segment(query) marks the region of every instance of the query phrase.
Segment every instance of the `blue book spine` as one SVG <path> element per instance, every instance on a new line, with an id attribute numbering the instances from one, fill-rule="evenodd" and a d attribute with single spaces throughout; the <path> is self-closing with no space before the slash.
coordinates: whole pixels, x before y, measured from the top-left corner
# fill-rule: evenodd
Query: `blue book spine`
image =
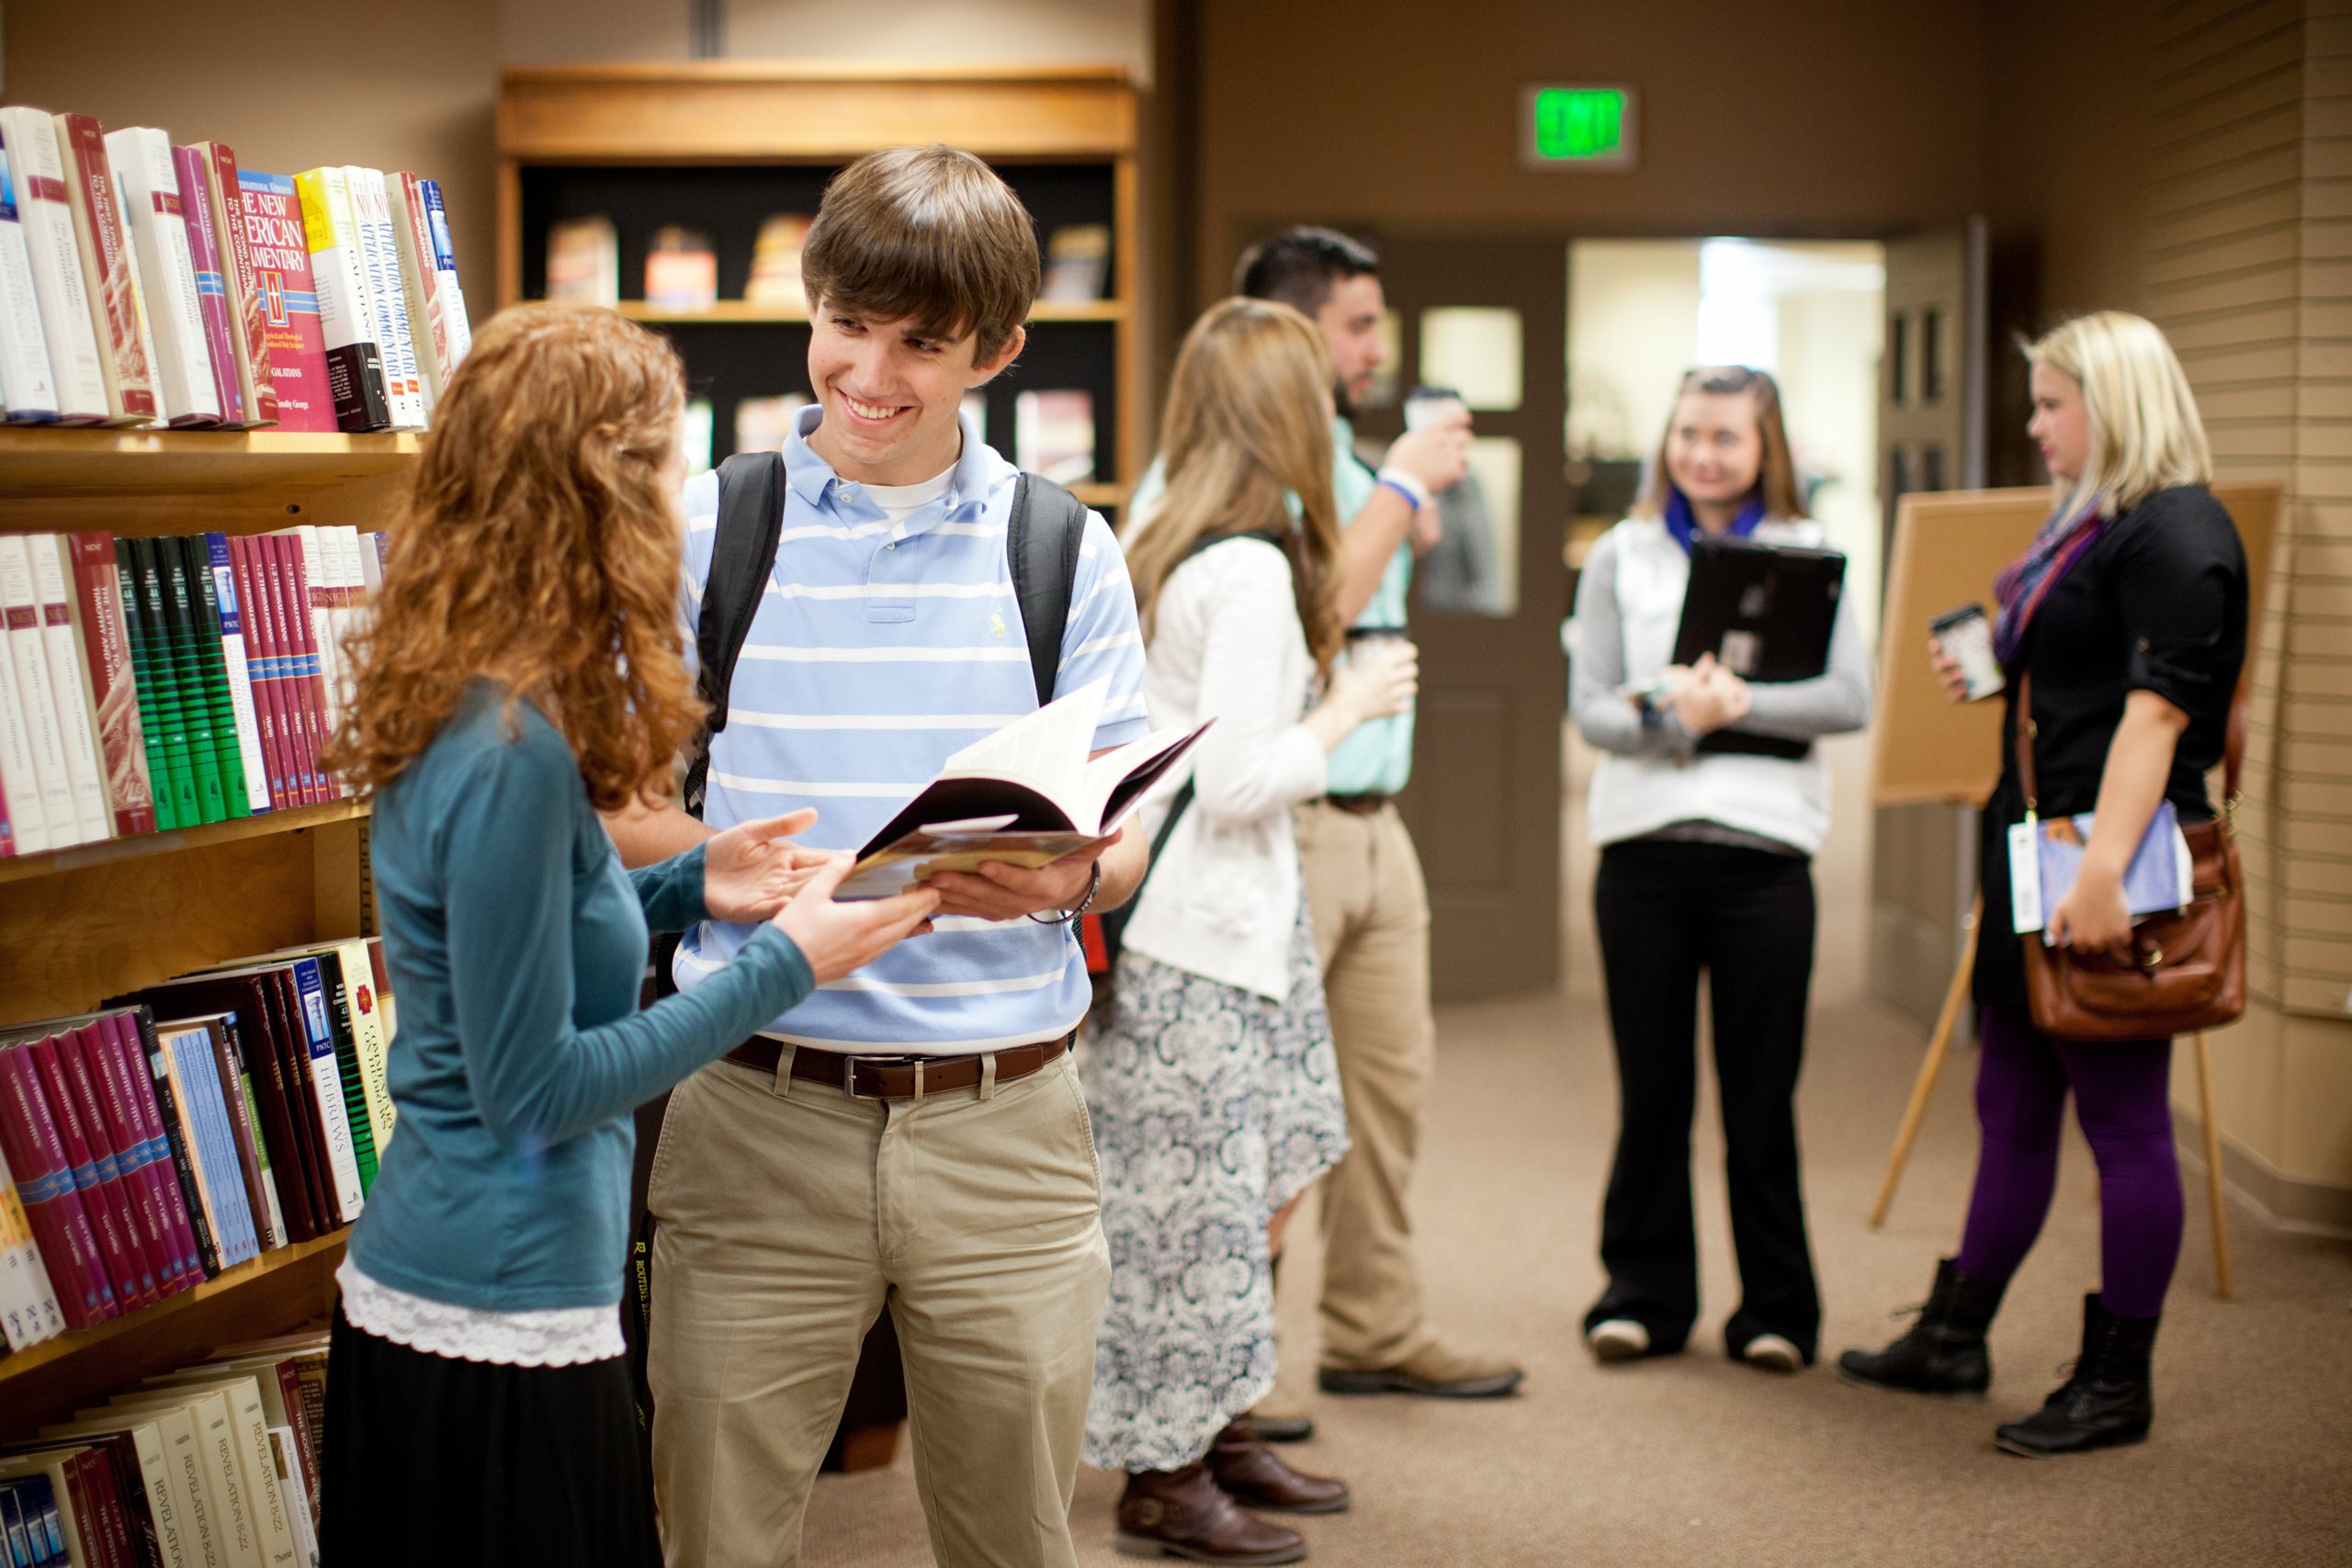
<path id="1" fill-rule="evenodd" d="M 5 1544 L 5 1560 L 10 1568 L 30 1568 L 39 1561 L 34 1555 L 25 1529 L 22 1507 L 13 1485 L 0 1484 L 0 1544 Z"/>
<path id="2" fill-rule="evenodd" d="M 169 1043 L 190 1096 L 200 1159 L 216 1215 L 225 1235 L 216 1237 L 223 1269 L 247 1261 L 259 1255 L 243 1196 L 242 1177 L 229 1145 L 221 1087 L 211 1056 L 209 1032 L 198 1026 L 175 1035 Z"/>

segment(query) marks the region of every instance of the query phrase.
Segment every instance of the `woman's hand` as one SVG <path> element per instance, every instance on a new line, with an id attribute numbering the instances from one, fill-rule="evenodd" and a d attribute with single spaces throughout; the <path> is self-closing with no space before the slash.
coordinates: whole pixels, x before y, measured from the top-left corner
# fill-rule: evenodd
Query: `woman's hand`
<path id="1" fill-rule="evenodd" d="M 2085 860 L 2075 882 L 2047 919 L 2045 936 L 2052 944 L 2098 952 L 2120 951 L 2129 944 L 2133 926 L 2120 876 Z"/>
<path id="2" fill-rule="evenodd" d="M 938 892 L 927 889 L 875 900 L 836 902 L 831 896 L 854 864 L 854 857 L 844 852 L 829 855 L 772 922 L 796 942 L 820 985 L 841 978 L 876 960 L 906 937 L 929 931 L 929 919 L 940 901 Z"/>
<path id="3" fill-rule="evenodd" d="M 1718 662 L 1711 653 L 1702 655 L 1680 685 L 1672 702 L 1682 728 L 1695 739 L 1736 721 L 1749 711 L 1752 700 L 1747 682 Z"/>
<path id="4" fill-rule="evenodd" d="M 1401 713 L 1410 706 L 1418 691 L 1418 653 L 1412 645 L 1400 639 L 1381 638 L 1360 642 L 1351 649 L 1349 662 L 1335 667 L 1321 704 L 1302 721 L 1329 751 L 1363 722 Z"/>
<path id="5" fill-rule="evenodd" d="M 1931 664 L 1939 683 L 1951 702 L 1961 705 L 1971 700 L 1967 678 L 1959 661 L 1947 653 L 1939 638 L 1932 636 L 1927 640 Z"/>
<path id="6" fill-rule="evenodd" d="M 818 869 L 833 858 L 829 853 L 789 843 L 786 837 L 807 830 L 818 819 L 815 808 L 804 808 L 777 818 L 742 823 L 710 837 L 706 842 L 705 902 L 713 919 L 724 921 L 760 921 L 775 916 Z"/>

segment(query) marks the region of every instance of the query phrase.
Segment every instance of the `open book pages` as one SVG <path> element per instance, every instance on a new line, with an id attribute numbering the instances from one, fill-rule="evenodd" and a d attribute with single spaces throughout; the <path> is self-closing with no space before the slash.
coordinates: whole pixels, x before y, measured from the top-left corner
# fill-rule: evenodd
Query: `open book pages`
<path id="1" fill-rule="evenodd" d="M 2093 812 L 2066 817 L 2028 819 L 2009 829 L 2013 926 L 2018 934 L 2044 930 L 2049 916 L 2075 884 L 2093 828 Z M 2190 901 L 2193 891 L 2193 860 L 2171 801 L 2161 801 L 2122 878 L 2128 909 L 2134 918 L 2177 911 Z"/>
<path id="2" fill-rule="evenodd" d="M 857 867 L 836 895 L 848 899 L 883 897 L 911 889 L 940 871 L 970 871 L 987 860 L 1034 868 L 1114 837 L 1148 791 L 1184 757 L 1213 719 L 1189 730 L 1170 728 L 1091 760 L 1089 754 L 1107 694 L 1107 681 L 1082 687 L 952 755 L 938 776 L 861 849 Z"/>

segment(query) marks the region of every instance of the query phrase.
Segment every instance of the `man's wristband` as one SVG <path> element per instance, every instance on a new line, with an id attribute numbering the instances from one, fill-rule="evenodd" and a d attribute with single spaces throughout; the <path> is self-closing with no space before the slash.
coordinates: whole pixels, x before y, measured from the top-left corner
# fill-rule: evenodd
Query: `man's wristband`
<path id="1" fill-rule="evenodd" d="M 1079 905 L 1064 911 L 1056 919 L 1041 919 L 1035 912 L 1029 912 L 1028 917 L 1034 922 L 1043 924 L 1069 924 L 1080 919 L 1092 904 L 1099 891 L 1101 879 L 1100 861 L 1091 863 L 1089 888 Z"/>
<path id="2" fill-rule="evenodd" d="M 1378 484 L 1396 490 L 1416 511 L 1430 504 L 1432 499 L 1431 492 L 1419 478 L 1397 467 L 1388 466 L 1378 470 L 1376 476 Z"/>

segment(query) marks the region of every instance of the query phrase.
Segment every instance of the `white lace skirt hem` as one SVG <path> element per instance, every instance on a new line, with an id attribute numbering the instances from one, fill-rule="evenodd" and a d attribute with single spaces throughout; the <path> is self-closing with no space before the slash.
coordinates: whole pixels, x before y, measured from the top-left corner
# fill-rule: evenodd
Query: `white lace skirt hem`
<path id="1" fill-rule="evenodd" d="M 413 1349 L 454 1359 L 528 1367 L 562 1367 L 609 1359 L 626 1353 L 616 1308 L 611 1305 L 501 1312 L 462 1307 L 419 1297 L 371 1279 L 347 1255 L 336 1272 L 345 1316 L 356 1329 Z"/>

